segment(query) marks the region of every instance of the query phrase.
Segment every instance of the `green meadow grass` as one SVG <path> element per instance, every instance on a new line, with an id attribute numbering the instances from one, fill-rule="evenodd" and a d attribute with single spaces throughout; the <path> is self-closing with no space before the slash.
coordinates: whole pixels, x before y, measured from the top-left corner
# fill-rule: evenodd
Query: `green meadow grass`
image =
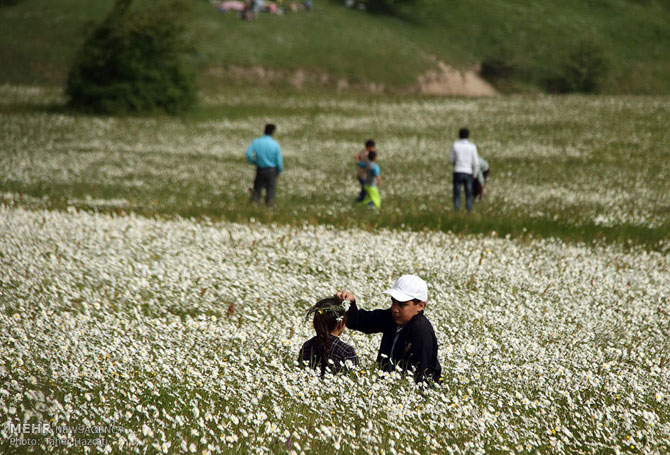
<path id="1" fill-rule="evenodd" d="M 434 66 L 437 58 L 460 68 L 469 68 L 478 63 L 495 58 L 501 59 L 514 70 L 497 82 L 500 88 L 509 91 L 540 91 L 545 89 L 546 82 L 565 60 L 567 52 L 583 39 L 598 42 L 610 67 L 602 88 L 605 93 L 670 93 L 670 7 L 661 0 L 631 1 L 627 0 L 546 2 L 475 0 L 457 2 L 423 1 L 395 16 L 375 15 L 344 7 L 337 1 L 315 0 L 313 12 L 282 15 L 260 15 L 256 21 L 240 21 L 235 14 L 220 14 L 206 0 L 190 1 L 192 14 L 189 32 L 194 44 L 193 59 L 201 70 L 203 86 L 240 85 L 237 76 L 221 71 L 209 72 L 213 68 L 261 66 L 289 74 L 299 69 L 313 75 L 312 85 L 322 75 L 328 75 L 331 88 L 341 78 L 355 85 L 381 84 L 391 91 L 403 89 L 416 82 L 417 76 Z M 3 61 L 0 82 L 27 84 L 62 84 L 75 52 L 95 22 L 100 21 L 111 9 L 112 0 L 89 2 L 81 0 L 22 0 L 16 6 L 0 8 L 0 57 Z M 137 0 L 136 7 L 159 3 L 155 0 Z"/>
<path id="2" fill-rule="evenodd" d="M 377 96 L 334 96 L 318 91 L 274 93 L 269 90 L 228 90 L 204 95 L 199 110 L 183 117 L 87 117 L 66 111 L 59 90 L 4 87 L 3 91 L 0 188 L 4 204 L 64 209 L 69 207 L 153 216 L 242 221 L 257 220 L 291 225 L 326 224 L 375 230 L 382 228 L 447 231 L 530 237 L 556 237 L 572 241 L 615 242 L 665 250 L 670 232 L 669 135 L 667 128 L 670 106 L 666 98 L 628 97 L 504 97 L 489 99 L 448 99 Z M 488 197 L 476 203 L 472 214 L 453 212 L 451 197 L 451 166 L 448 162 L 450 145 L 459 126 L 468 125 L 481 154 L 492 163 Z M 276 206 L 272 210 L 248 203 L 254 170 L 245 160 L 244 150 L 268 120 L 278 124 L 277 139 L 283 147 L 286 171 L 279 179 Z M 358 189 L 352 156 L 369 136 L 377 140 L 382 172 L 382 209 L 378 211 L 353 205 Z"/>

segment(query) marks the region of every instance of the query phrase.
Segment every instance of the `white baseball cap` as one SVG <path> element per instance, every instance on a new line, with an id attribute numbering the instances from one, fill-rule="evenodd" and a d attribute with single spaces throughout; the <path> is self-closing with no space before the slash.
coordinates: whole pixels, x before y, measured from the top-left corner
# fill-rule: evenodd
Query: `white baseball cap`
<path id="1" fill-rule="evenodd" d="M 382 292 L 389 295 L 400 302 L 404 302 L 415 299 L 426 302 L 428 297 L 427 286 L 426 281 L 415 275 L 402 275 L 395 283 L 392 288 Z"/>

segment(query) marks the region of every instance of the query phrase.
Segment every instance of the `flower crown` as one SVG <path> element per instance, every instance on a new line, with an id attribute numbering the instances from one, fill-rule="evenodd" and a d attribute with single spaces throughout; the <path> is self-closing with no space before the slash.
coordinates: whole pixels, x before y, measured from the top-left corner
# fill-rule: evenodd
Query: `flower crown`
<path id="1" fill-rule="evenodd" d="M 316 304 L 310 308 L 305 316 L 305 320 L 308 320 L 310 316 L 316 314 L 320 314 L 331 313 L 337 317 L 336 319 L 338 322 L 342 321 L 344 317 L 344 313 L 348 311 L 350 304 L 349 300 L 344 300 L 337 304 L 321 307 L 316 307 Z"/>

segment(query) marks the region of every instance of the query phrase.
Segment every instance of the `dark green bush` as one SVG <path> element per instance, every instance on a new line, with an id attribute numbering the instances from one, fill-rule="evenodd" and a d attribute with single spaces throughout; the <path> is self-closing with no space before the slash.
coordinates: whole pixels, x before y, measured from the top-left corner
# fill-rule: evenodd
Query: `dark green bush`
<path id="1" fill-rule="evenodd" d="M 491 51 L 486 57 L 482 59 L 481 64 L 480 75 L 489 81 L 495 83 L 518 75 L 521 67 L 520 63 L 521 59 L 517 55 L 518 51 L 512 48 L 503 42 L 499 42 L 490 44 Z"/>
<path id="2" fill-rule="evenodd" d="M 356 3 L 364 5 L 366 10 L 373 13 L 393 14 L 397 13 L 403 9 L 410 8 L 426 0 L 358 0 Z"/>
<path id="3" fill-rule="evenodd" d="M 548 81 L 548 90 L 557 93 L 568 93 L 572 92 L 595 93 L 601 89 L 608 75 L 610 67 L 610 62 L 603 44 L 597 37 L 589 36 L 580 39 L 570 47 L 558 63 L 556 72 Z"/>
<path id="4" fill-rule="evenodd" d="M 189 48 L 184 38 L 185 24 L 183 20 L 185 10 L 181 3 L 162 3 L 157 7 L 136 11 L 130 8 L 131 0 L 117 0 L 110 14 L 89 36 L 78 53 L 68 75 L 66 89 L 69 105 L 76 109 L 88 112 L 109 114 L 126 113 L 145 113 L 159 111 L 170 113 L 179 113 L 191 107 L 195 101 L 195 74 L 188 56 Z"/>
<path id="5" fill-rule="evenodd" d="M 0 0 L 0 7 L 7 6 L 11 6 L 15 5 L 19 3 L 19 0 Z"/>
<path id="6" fill-rule="evenodd" d="M 496 56 L 488 57 L 482 60 L 481 66 L 480 75 L 486 79 L 493 82 L 510 77 L 514 74 L 516 69 L 514 64 L 509 60 Z"/>

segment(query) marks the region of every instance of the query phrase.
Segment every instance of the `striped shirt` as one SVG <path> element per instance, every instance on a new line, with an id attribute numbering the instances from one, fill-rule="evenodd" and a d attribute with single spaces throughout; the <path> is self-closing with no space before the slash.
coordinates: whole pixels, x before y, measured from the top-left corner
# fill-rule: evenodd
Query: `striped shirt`
<path id="1" fill-rule="evenodd" d="M 355 366 L 359 365 L 359 359 L 355 352 L 354 348 L 340 340 L 340 338 L 329 334 L 329 338 L 331 346 L 330 357 L 332 363 L 328 362 L 328 370 L 335 373 L 345 370 L 347 366 L 345 362 L 348 360 Z M 321 365 L 321 357 L 319 354 L 317 337 L 315 336 L 304 343 L 300 351 L 298 360 L 301 364 L 309 366 L 316 369 L 320 369 Z"/>

